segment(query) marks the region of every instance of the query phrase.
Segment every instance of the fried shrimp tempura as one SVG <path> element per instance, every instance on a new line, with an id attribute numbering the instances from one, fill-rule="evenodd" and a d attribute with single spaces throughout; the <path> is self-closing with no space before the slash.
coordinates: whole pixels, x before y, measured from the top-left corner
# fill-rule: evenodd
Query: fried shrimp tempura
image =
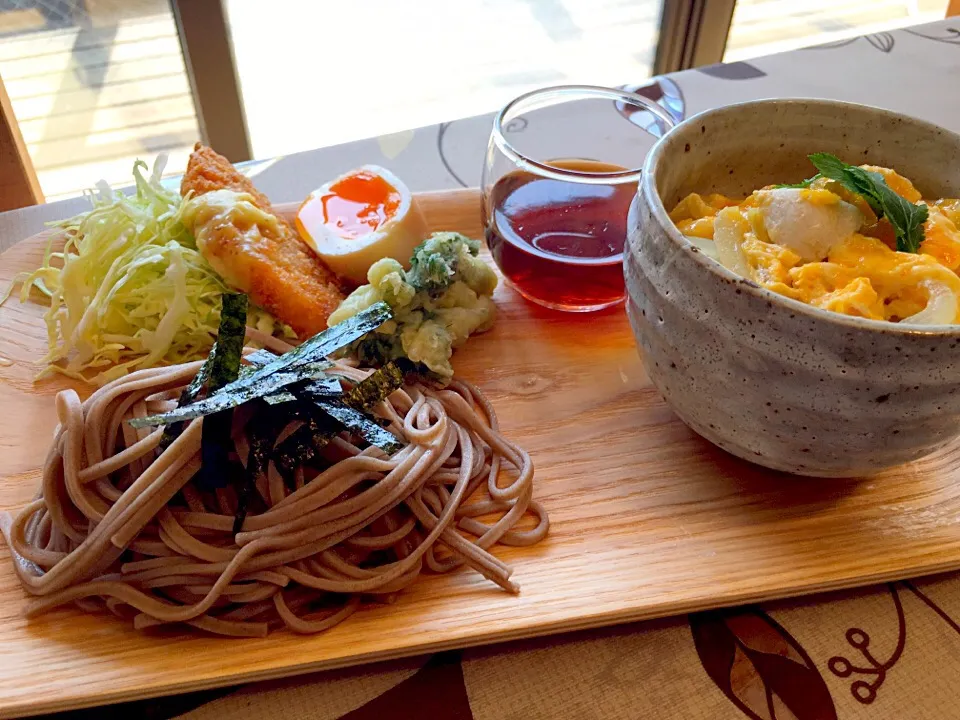
<path id="1" fill-rule="evenodd" d="M 291 326 L 301 339 L 309 337 L 327 328 L 327 318 L 344 299 L 337 278 L 308 247 L 289 223 L 275 214 L 267 197 L 257 190 L 248 178 L 240 173 L 221 155 L 198 143 L 190 158 L 181 186 L 181 194 L 193 193 L 183 220 L 194 233 L 200 252 L 229 285 L 250 295 L 253 302 L 268 310 L 279 320 Z"/>

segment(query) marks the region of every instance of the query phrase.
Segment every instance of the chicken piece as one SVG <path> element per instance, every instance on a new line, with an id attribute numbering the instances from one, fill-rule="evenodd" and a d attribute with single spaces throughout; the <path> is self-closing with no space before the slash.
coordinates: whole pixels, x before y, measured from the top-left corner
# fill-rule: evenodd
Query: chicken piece
<path id="1" fill-rule="evenodd" d="M 268 198 L 256 189 L 250 180 L 235 169 L 226 158 L 198 143 L 191 156 L 181 184 L 181 194 L 192 193 L 191 211 L 184 214 L 184 221 L 194 233 L 201 253 L 230 286 L 249 294 L 254 303 L 268 310 L 279 320 L 291 326 L 302 340 L 327 328 L 327 318 L 339 305 L 344 297 L 337 278 L 312 251 L 288 222 L 274 213 Z"/>

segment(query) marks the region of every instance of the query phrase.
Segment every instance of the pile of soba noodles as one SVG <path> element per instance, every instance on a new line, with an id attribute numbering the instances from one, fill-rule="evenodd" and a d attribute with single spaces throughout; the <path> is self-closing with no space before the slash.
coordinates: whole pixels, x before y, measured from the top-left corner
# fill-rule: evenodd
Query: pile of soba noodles
<path id="1" fill-rule="evenodd" d="M 235 483 L 209 490 L 200 482 L 202 418 L 191 419 L 171 443 L 162 443 L 164 427 L 135 429 L 126 421 L 171 410 L 202 362 L 139 370 L 101 387 L 83 402 L 73 390 L 62 391 L 55 400 L 60 422 L 43 468 L 42 485 L 35 500 L 2 524 L 21 583 L 32 597 L 25 608 L 30 617 L 73 602 L 88 611 L 109 611 L 141 628 L 176 622 L 228 636 L 263 636 L 276 627 L 307 634 L 328 629 L 350 616 L 364 600 L 388 599 L 427 572 L 443 573 L 465 565 L 512 593 L 511 568 L 490 553 L 492 545 L 530 545 L 545 537 L 549 523 L 543 508 L 532 499 L 533 466 L 527 453 L 500 435 L 491 404 L 469 383 L 454 380 L 443 390 L 420 382 L 406 382 L 369 411 L 403 446 L 392 455 L 345 430 L 333 436 L 318 455 L 283 474 L 272 459 L 258 476 L 238 533 L 233 531 L 240 501 Z M 230 461 L 241 476 L 251 456 L 249 433 L 261 405 L 239 406 L 232 420 Z M 371 372 L 338 362 L 332 369 L 347 390 Z M 297 419 L 277 435 L 278 442 L 296 430 Z"/>

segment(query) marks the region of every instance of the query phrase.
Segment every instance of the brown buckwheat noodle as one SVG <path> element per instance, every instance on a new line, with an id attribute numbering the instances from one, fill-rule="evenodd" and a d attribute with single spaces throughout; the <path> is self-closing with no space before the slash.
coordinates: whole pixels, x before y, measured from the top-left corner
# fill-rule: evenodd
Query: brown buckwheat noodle
<path id="1" fill-rule="evenodd" d="M 519 546 L 537 543 L 548 531 L 545 509 L 532 499 L 533 466 L 527 453 L 501 436 L 491 403 L 471 384 L 457 380 L 441 391 L 418 384 L 403 386 L 373 410 L 406 445 L 391 456 L 376 447 L 365 447 L 344 431 L 324 451 L 326 463 L 296 468 L 292 482 L 286 482 L 272 462 L 257 482 L 250 508 L 239 534 L 231 533 L 238 499 L 234 486 L 204 492 L 192 480 L 199 469 L 202 419 L 192 420 L 172 444 L 160 452 L 161 429 L 132 429 L 124 420 L 174 408 L 181 389 L 195 376 L 201 362 L 140 370 L 103 386 L 82 402 L 73 390 L 62 391 L 55 400 L 60 423 L 44 465 L 39 496 L 12 518 L 4 514 L 2 524 L 22 586 L 33 596 L 25 610 L 29 617 L 72 602 L 89 611 L 107 610 L 141 628 L 181 622 L 209 632 L 233 636 L 263 636 L 281 626 L 302 634 L 323 631 L 350 617 L 364 597 L 388 599 L 427 572 L 444 573 L 465 564 L 508 591 L 516 592 L 511 568 L 488 552 L 495 544 Z M 245 428 L 253 413 L 243 407 L 235 413 L 233 434 L 238 462 L 245 466 L 249 452 Z M 341 363 L 335 369 L 350 385 L 370 372 Z M 525 514 L 535 521 L 518 526 Z"/>

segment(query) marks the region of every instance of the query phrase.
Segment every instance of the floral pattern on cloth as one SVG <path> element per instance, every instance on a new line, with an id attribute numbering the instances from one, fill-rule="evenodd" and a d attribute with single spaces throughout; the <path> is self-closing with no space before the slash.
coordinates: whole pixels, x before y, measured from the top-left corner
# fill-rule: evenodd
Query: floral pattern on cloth
<path id="1" fill-rule="evenodd" d="M 960 576 L 951 575 L 776 603 L 693 614 L 687 618 L 656 621 L 437 655 L 253 685 L 205 704 L 181 716 L 182 720 L 407 720 L 545 720 L 562 717 L 589 720 L 673 719 L 696 720 L 949 720 L 960 717 L 955 684 L 960 664 Z"/>

